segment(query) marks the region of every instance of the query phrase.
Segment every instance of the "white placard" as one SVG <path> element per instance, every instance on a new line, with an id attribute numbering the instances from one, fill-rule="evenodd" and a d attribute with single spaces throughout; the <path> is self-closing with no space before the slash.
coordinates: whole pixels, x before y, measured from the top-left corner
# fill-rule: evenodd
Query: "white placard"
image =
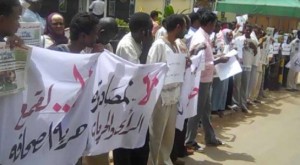
<path id="1" fill-rule="evenodd" d="M 28 59 L 30 59 L 31 52 L 31 48 L 26 46 L 20 47 L 15 47 L 12 51 L 9 47 L 5 42 L 0 42 L 0 97 L 4 95 L 7 95 L 17 93 L 25 89 L 27 85 L 27 75 L 28 63 Z"/>
<path id="2" fill-rule="evenodd" d="M 167 55 L 166 53 L 166 58 L 167 62 L 168 70 L 165 80 L 165 85 L 175 83 L 179 83 L 184 81 L 184 75 L 186 63 L 186 59 L 184 54 L 180 54 L 168 53 Z"/>
<path id="3" fill-rule="evenodd" d="M 237 16 L 236 18 L 237 22 L 240 26 L 239 31 L 243 31 L 244 25 L 247 21 L 248 19 L 248 15 L 246 14 L 247 15 Z"/>
<path id="4" fill-rule="evenodd" d="M 20 22 L 20 27 L 17 32 L 16 35 L 20 37 L 20 38 L 24 40 L 25 44 L 30 45 L 41 47 L 42 46 L 41 37 L 42 34 L 41 29 L 41 23 L 37 22 Z"/>
<path id="5" fill-rule="evenodd" d="M 279 53 L 280 45 L 282 44 L 278 43 L 274 43 L 272 49 L 273 47 L 273 54 L 278 54 Z"/>
<path id="6" fill-rule="evenodd" d="M 225 57 L 233 57 L 237 55 L 238 53 L 238 51 L 237 51 L 234 49 L 232 50 L 225 55 Z"/>
<path id="7" fill-rule="evenodd" d="M 216 70 L 219 77 L 222 81 L 241 72 L 242 72 L 242 69 L 239 63 L 236 58 L 237 57 L 230 57 L 229 61 L 226 63 L 222 63 L 215 65 Z"/>
<path id="8" fill-rule="evenodd" d="M 273 37 L 275 29 L 276 28 L 271 27 L 267 27 L 266 32 L 267 36 Z"/>
<path id="9" fill-rule="evenodd" d="M 289 56 L 291 52 L 291 45 L 289 44 L 283 43 L 282 46 L 282 55 L 286 55 Z"/>

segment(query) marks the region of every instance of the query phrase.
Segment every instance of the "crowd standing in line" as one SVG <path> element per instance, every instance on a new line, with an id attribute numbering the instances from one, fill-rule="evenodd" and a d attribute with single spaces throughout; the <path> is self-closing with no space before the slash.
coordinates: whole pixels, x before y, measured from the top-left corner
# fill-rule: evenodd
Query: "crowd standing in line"
<path id="1" fill-rule="evenodd" d="M 288 57 L 282 55 L 284 44 L 291 44 L 289 60 L 299 53 L 300 41 L 300 31 L 294 31 L 286 41 L 280 31 L 270 36 L 260 26 L 247 24 L 241 25 L 234 23 L 223 23 L 219 30 L 215 28 L 218 23 L 216 14 L 208 10 L 201 10 L 188 15 L 174 14 L 163 19 L 161 24 L 157 19 L 159 13 L 155 10 L 150 14 L 139 12 L 132 15 L 129 22 L 129 31 L 120 41 L 115 51 L 117 55 L 135 64 L 167 63 L 168 56 L 182 56 L 186 65 L 185 69 L 190 67 L 191 63 L 190 57 L 199 53 L 205 55 L 205 67 L 201 74 L 201 81 L 199 85 L 199 93 L 197 115 L 186 120 L 183 131 L 175 132 L 177 109 L 182 83 L 165 84 L 153 112 L 145 145 L 141 148 L 131 149 L 120 148 L 113 151 L 113 160 L 115 165 L 158 165 L 185 164 L 177 157 L 183 157 L 203 149 L 196 140 L 199 124 L 203 127 L 205 144 L 212 146 L 219 146 L 225 144 L 216 136 L 210 120 L 211 114 L 217 114 L 222 117 L 226 109 L 239 110 L 248 114 L 252 105 L 261 103 L 261 98 L 265 97 L 264 89 L 272 89 L 272 80 L 281 83 L 279 75 L 284 73 L 278 69 L 280 61 Z M 18 0 L 0 0 L 0 41 L 9 43 L 11 47 L 23 45 L 23 41 L 14 35 L 19 28 L 19 21 L 26 22 L 39 22 L 44 33 L 42 40 L 42 47 L 58 51 L 74 53 L 87 53 L 107 51 L 114 52 L 109 42 L 116 36 L 118 29 L 115 19 L 111 18 L 102 18 L 104 10 L 101 0 L 94 1 L 90 7 L 91 13 L 84 12 L 76 14 L 70 22 L 70 39 L 65 34 L 65 24 L 63 16 L 58 13 L 51 13 L 45 21 L 38 13 L 41 8 L 41 0 L 26 0 L 29 5 L 24 12 Z M 240 50 L 236 57 L 242 68 L 242 72 L 225 80 L 221 81 L 215 71 L 215 65 L 228 62 L 229 58 L 224 56 L 233 49 Z M 109 164 L 109 157 L 107 153 L 102 155 L 81 157 L 77 164 Z M 296 83 L 298 72 L 290 68 L 287 75 L 286 86 L 288 91 L 298 91 Z M 280 50 L 274 54 L 272 50 L 272 43 L 280 43 Z M 239 30 L 242 25 L 244 30 Z"/>

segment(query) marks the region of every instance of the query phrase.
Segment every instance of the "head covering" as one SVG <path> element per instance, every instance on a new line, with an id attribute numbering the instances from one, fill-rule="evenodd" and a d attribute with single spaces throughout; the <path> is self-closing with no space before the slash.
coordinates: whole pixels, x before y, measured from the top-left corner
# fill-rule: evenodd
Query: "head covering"
<path id="1" fill-rule="evenodd" d="M 44 33 L 45 34 L 49 36 L 54 42 L 55 44 L 53 45 L 66 44 L 68 43 L 68 39 L 65 35 L 65 33 L 61 34 L 56 34 L 52 28 L 51 24 L 51 20 L 53 16 L 57 14 L 58 15 L 62 15 L 58 13 L 53 13 L 51 14 L 47 17 L 45 30 Z"/>
<path id="2" fill-rule="evenodd" d="M 229 33 L 233 31 L 232 30 L 227 28 L 222 30 L 223 38 L 225 44 L 228 45 L 230 42 L 227 37 L 228 32 Z"/>

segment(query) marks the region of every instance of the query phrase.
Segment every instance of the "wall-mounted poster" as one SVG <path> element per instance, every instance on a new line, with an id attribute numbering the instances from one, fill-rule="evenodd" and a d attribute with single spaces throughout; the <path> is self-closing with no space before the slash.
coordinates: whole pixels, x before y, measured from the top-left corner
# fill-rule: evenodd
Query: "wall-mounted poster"
<path id="1" fill-rule="evenodd" d="M 67 12 L 67 0 L 59 0 L 59 12 Z"/>

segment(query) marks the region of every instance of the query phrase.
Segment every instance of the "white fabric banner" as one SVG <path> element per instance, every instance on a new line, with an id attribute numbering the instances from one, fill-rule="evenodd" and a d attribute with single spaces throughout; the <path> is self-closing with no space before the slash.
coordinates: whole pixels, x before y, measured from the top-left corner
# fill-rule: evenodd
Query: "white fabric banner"
<path id="1" fill-rule="evenodd" d="M 141 65 L 132 64 L 106 52 L 99 54 L 72 54 L 52 51 L 40 48 L 33 47 L 32 56 L 29 66 L 28 77 L 28 88 L 21 93 L 0 97 L 0 164 L 19 164 L 24 165 L 41 164 L 46 165 L 59 164 L 68 165 L 75 164 L 84 153 L 89 154 L 107 152 L 114 148 L 122 147 L 131 148 L 143 146 L 152 111 L 161 90 L 167 68 L 165 64 Z M 96 146 L 96 139 L 101 135 Z"/>
<path id="2" fill-rule="evenodd" d="M 89 72 L 91 68 L 95 63 L 97 59 L 97 55 L 80 55 L 57 52 L 35 47 L 32 50 L 32 56 L 29 62 L 28 75 L 28 86 L 26 90 L 20 93 L 1 97 L 0 102 L 1 109 L 0 114 L 0 164 L 19 164 L 24 165 L 41 164 L 45 165 L 52 164 L 75 164 L 83 152 L 86 147 L 88 133 L 87 126 L 88 114 L 83 110 L 73 107 L 85 84 L 89 77 Z"/>
<path id="3" fill-rule="evenodd" d="M 102 54 L 99 58 L 95 76 L 96 75 L 88 86 L 84 105 L 90 105 L 85 107 L 87 107 L 90 114 L 89 124 L 90 128 L 87 155 L 95 155 L 107 152 L 117 148 L 138 148 L 144 145 L 150 119 L 155 105 L 162 89 L 165 75 L 167 71 L 167 66 L 162 63 L 142 66 L 131 63 L 111 54 L 105 56 Z"/>
<path id="4" fill-rule="evenodd" d="M 197 110 L 198 96 L 200 80 L 202 67 L 201 65 L 204 65 L 203 60 L 204 53 L 200 53 L 196 56 L 192 56 L 191 58 L 192 64 L 190 68 L 186 70 L 184 80 L 181 91 L 180 100 L 178 107 L 178 111 L 176 123 L 176 128 L 180 130 L 183 130 L 184 123 L 185 119 L 192 117 L 196 115 L 197 115 Z"/>

